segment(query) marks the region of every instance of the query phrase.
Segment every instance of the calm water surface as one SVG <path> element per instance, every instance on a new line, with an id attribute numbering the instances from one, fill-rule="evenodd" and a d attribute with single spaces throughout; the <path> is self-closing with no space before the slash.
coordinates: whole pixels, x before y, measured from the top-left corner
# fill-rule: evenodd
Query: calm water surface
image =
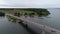
<path id="1" fill-rule="evenodd" d="M 56 29 L 55 28 L 60 30 L 60 9 L 48 9 L 48 10 L 51 14 L 46 17 L 34 17 L 34 18 L 30 18 L 30 20 L 34 21 L 35 22 L 40 24 L 46 25 Z M 29 18 L 28 19 L 29 19 Z"/>
<path id="2" fill-rule="evenodd" d="M 4 17 L 0 17 L 0 34 L 29 34 L 31 33 L 27 31 L 29 30 L 27 30 L 23 27 L 21 27 L 23 26 L 17 23 L 14 23 L 10 22 Z"/>
<path id="3" fill-rule="evenodd" d="M 26 18 L 37 23 L 49 26 L 53 28 L 59 29 L 60 31 L 60 9 L 48 9 L 48 10 L 51 14 L 49 16 L 45 17 L 38 17 L 30 18 Z M 0 17 L 0 34 L 30 34 L 30 32 L 23 27 L 23 26 L 18 23 L 13 23 L 8 21 L 6 17 Z M 30 24 L 29 27 L 31 28 L 40 34 L 41 31 L 40 30 L 38 27 Z M 50 33 L 45 33 L 48 34 Z"/>

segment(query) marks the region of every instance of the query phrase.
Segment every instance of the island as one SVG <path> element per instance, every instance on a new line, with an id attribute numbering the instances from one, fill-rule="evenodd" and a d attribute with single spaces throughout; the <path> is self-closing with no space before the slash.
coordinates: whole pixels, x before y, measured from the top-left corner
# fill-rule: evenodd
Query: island
<path id="1" fill-rule="evenodd" d="M 5 14 L 1 12 L 3 12 L 14 15 L 15 16 L 19 16 L 17 17 L 23 16 L 28 17 L 26 16 L 32 17 L 36 16 L 40 17 L 44 16 L 43 17 L 50 15 L 50 13 L 47 9 L 37 8 L 6 8 L 4 9 L 0 9 L 0 16 L 4 15 Z M 8 15 L 8 20 L 14 22 L 16 22 L 16 18 L 9 16 Z"/>
<path id="2" fill-rule="evenodd" d="M 15 10 L 15 16 L 16 14 L 19 14 L 19 17 L 20 15 L 24 15 L 24 16 L 40 16 L 41 17 L 41 16 L 48 16 L 50 13 L 47 9 L 41 9 L 41 8 L 26 8 L 26 9 L 19 9 L 19 10 L 17 9 Z M 19 13 L 20 13 L 20 14 Z"/>

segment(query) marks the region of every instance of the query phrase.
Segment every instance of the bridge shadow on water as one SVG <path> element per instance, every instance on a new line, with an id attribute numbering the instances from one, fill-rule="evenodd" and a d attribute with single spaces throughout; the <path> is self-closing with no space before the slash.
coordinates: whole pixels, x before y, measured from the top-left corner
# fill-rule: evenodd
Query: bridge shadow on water
<path id="1" fill-rule="evenodd" d="M 18 23 L 23 26 L 29 33 L 30 31 L 30 34 L 37 34 L 37 32 L 36 32 L 30 28 L 29 28 L 27 24 L 24 24 L 21 22 Z"/>

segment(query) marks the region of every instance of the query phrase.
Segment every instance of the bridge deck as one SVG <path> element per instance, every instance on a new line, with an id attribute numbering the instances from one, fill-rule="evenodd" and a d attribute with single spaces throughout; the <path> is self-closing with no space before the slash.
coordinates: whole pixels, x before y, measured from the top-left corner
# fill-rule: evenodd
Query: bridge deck
<path id="1" fill-rule="evenodd" d="M 34 22 L 25 18 L 21 18 L 10 14 L 5 14 L 11 16 L 15 18 L 20 19 L 26 22 L 27 22 L 27 25 L 29 23 L 35 25 L 41 29 L 49 32 L 53 34 L 60 34 L 60 30 L 55 29 L 48 26 L 37 23 Z M 44 32 L 42 33 L 44 34 Z"/>

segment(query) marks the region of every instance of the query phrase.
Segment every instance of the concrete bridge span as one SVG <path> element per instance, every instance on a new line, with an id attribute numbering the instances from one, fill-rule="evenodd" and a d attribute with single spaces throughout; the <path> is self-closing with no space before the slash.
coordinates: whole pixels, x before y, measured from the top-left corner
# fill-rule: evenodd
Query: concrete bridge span
<path id="1" fill-rule="evenodd" d="M 47 31 L 53 34 L 60 34 L 60 30 L 58 30 L 54 28 L 52 28 L 48 26 L 37 23 L 32 21 L 25 18 L 20 18 L 22 17 L 15 16 L 11 14 L 6 13 L 5 15 L 8 17 L 9 16 L 17 19 L 17 22 L 19 22 L 25 25 L 25 27 L 29 27 L 29 24 L 32 25 L 36 26 L 40 29 L 42 30 L 42 34 L 45 34 L 44 30 L 45 31 Z"/>

